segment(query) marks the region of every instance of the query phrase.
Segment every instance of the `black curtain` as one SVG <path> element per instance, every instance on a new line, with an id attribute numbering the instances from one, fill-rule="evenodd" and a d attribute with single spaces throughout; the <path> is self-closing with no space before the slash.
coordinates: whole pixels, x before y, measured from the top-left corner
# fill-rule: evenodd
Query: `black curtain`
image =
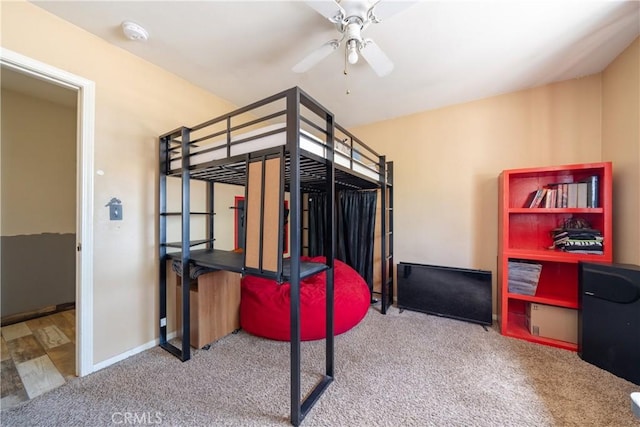
<path id="1" fill-rule="evenodd" d="M 339 200 L 337 214 L 338 221 L 337 258 L 354 268 L 365 280 L 372 291 L 373 286 L 373 257 L 377 195 L 377 191 L 341 191 L 338 195 Z"/>
<path id="2" fill-rule="evenodd" d="M 308 234 L 308 242 L 309 246 L 308 250 L 309 256 L 321 256 L 325 255 L 324 251 L 325 233 L 327 229 L 326 220 L 326 194 L 317 194 L 309 193 L 308 208 L 309 227 Z"/>
<path id="3" fill-rule="evenodd" d="M 337 258 L 352 267 L 363 277 L 372 290 L 373 284 L 373 260 L 377 191 L 338 191 L 336 203 L 337 241 Z M 309 199 L 309 256 L 315 256 L 324 255 L 324 238 L 327 227 L 325 216 L 327 199 L 325 194 L 310 194 Z"/>

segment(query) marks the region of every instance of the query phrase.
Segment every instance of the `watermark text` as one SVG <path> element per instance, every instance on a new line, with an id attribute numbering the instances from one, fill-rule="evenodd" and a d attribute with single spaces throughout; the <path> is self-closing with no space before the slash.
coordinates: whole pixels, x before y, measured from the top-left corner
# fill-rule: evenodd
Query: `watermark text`
<path id="1" fill-rule="evenodd" d="M 114 412 L 111 416 L 112 423 L 118 425 L 158 425 L 162 423 L 164 415 L 160 412 L 153 412 L 149 411 L 143 412 L 127 412 Z"/>

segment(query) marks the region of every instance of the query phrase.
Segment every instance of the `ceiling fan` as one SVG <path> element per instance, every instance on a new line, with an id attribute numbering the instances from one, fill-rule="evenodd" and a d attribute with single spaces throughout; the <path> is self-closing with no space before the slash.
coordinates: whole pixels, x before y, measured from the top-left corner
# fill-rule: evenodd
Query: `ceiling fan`
<path id="1" fill-rule="evenodd" d="M 390 73 L 394 69 L 394 64 L 373 40 L 362 37 L 362 33 L 371 23 L 376 24 L 411 5 L 415 0 L 406 2 L 375 0 L 345 0 L 313 1 L 307 0 L 307 4 L 334 24 L 341 34 L 341 38 L 332 39 L 309 54 L 294 66 L 292 70 L 297 73 L 304 73 L 335 51 L 344 43 L 345 47 L 345 61 L 351 64 L 357 63 L 360 55 L 364 58 L 378 76 L 382 77 Z"/>

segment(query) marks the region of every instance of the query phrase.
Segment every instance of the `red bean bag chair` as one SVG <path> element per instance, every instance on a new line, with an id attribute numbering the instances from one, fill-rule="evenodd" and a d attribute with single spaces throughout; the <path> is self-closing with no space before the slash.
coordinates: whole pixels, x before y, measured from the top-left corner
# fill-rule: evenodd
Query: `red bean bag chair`
<path id="1" fill-rule="evenodd" d="M 242 328 L 250 334 L 275 340 L 290 341 L 290 283 L 279 284 L 273 280 L 247 275 L 242 279 L 241 286 L 240 321 Z M 334 334 L 338 335 L 350 330 L 362 320 L 367 312 L 371 298 L 369 289 L 363 278 L 353 269 L 342 261 L 334 260 Z M 326 273 L 322 272 L 304 279 L 300 285 L 300 316 L 301 340 L 306 341 L 326 338 Z M 324 257 L 301 257 L 302 260 L 314 262 L 324 262 Z"/>

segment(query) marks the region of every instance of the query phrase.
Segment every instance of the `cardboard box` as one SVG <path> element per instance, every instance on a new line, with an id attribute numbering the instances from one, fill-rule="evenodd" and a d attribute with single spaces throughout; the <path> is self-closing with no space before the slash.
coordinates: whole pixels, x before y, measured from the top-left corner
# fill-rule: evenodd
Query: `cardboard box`
<path id="1" fill-rule="evenodd" d="M 527 306 L 527 324 L 529 331 L 532 335 L 560 340 L 576 344 L 578 340 L 578 311 L 579 310 L 536 303 L 529 303 Z"/>

